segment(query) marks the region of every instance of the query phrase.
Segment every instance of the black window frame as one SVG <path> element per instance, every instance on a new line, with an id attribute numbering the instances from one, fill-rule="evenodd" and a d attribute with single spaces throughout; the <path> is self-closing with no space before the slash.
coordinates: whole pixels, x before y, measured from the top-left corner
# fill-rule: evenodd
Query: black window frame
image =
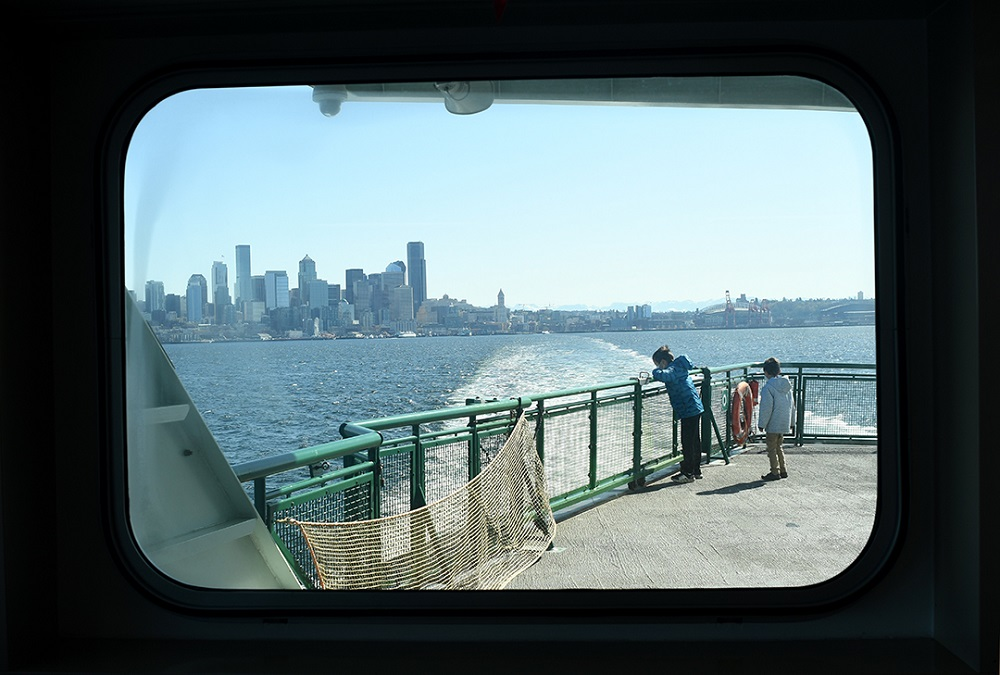
<path id="1" fill-rule="evenodd" d="M 106 314 L 102 329 L 108 388 L 105 409 L 105 520 L 112 545 L 132 583 L 170 609 L 204 615 L 299 615 L 303 616 L 468 615 L 487 617 L 494 615 L 571 616 L 586 620 L 618 615 L 697 616 L 792 615 L 804 618 L 828 611 L 859 596 L 887 571 L 901 546 L 905 516 L 905 429 L 900 342 L 895 327 L 902 324 L 902 223 L 897 133 L 887 104 L 862 73 L 833 56 L 805 51 L 678 53 L 665 50 L 661 53 L 615 54 L 592 53 L 572 58 L 555 54 L 527 58 L 427 59 L 414 63 L 403 58 L 334 64 L 234 65 L 207 63 L 158 74 L 135 84 L 129 97 L 115 109 L 102 144 L 100 173 L 103 297 Z M 873 155 L 878 419 L 879 423 L 877 513 L 869 542 L 852 565 L 828 581 L 806 587 L 573 591 L 483 591 L 398 593 L 373 591 L 325 592 L 206 589 L 189 587 L 164 576 L 147 561 L 131 533 L 128 510 L 124 344 L 124 168 L 129 139 L 144 114 L 162 100 L 181 91 L 200 88 L 427 81 L 682 76 L 754 76 L 791 75 L 817 80 L 837 89 L 853 102 L 869 130 Z"/>

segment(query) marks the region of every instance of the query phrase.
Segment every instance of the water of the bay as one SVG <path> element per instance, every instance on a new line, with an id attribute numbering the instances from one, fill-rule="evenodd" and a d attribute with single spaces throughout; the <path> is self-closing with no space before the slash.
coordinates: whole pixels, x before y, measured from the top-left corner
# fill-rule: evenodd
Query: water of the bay
<path id="1" fill-rule="evenodd" d="M 875 328 L 870 326 L 647 332 L 503 335 L 381 339 L 232 342 L 163 345 L 185 387 L 230 462 L 236 464 L 338 439 L 340 423 L 463 405 L 467 398 L 507 398 L 624 380 L 652 369 L 651 355 L 661 344 L 668 344 L 675 355 L 687 354 L 696 367 L 754 363 L 773 355 L 783 362 L 875 364 Z"/>

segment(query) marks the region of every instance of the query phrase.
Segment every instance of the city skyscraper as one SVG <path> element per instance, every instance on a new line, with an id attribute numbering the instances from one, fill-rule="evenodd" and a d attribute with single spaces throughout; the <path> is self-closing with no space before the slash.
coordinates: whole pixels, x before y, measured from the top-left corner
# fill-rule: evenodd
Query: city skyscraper
<path id="1" fill-rule="evenodd" d="M 362 281 L 366 279 L 363 269 L 357 268 L 346 269 L 346 276 L 344 290 L 346 299 L 350 304 L 354 305 L 355 303 L 354 291 L 355 287 L 355 282 Z"/>
<path id="2" fill-rule="evenodd" d="M 299 263 L 298 272 L 298 281 L 299 297 L 301 304 L 305 305 L 309 304 L 309 284 L 317 279 L 316 264 L 307 254 Z"/>
<path id="3" fill-rule="evenodd" d="M 145 287 L 145 312 L 151 314 L 157 311 L 163 311 L 165 308 L 165 293 L 163 281 L 147 281 Z"/>
<path id="4" fill-rule="evenodd" d="M 289 287 L 289 281 L 287 272 L 283 270 L 273 270 L 265 272 L 264 278 L 265 282 L 265 306 L 267 310 L 290 306 Z"/>
<path id="5" fill-rule="evenodd" d="M 228 266 L 223 262 L 219 261 L 215 261 L 212 266 L 212 270 L 211 274 L 212 278 L 212 294 L 213 302 L 217 303 L 221 292 L 224 292 L 224 297 L 228 300 L 229 296 L 228 283 Z"/>
<path id="6" fill-rule="evenodd" d="M 424 242 L 408 242 L 407 247 L 407 260 L 406 267 L 408 275 L 408 284 L 413 290 L 413 303 L 415 313 L 427 298 L 426 264 L 424 256 Z"/>
<path id="7" fill-rule="evenodd" d="M 207 290 L 208 286 L 206 278 L 200 274 L 194 274 L 189 278 L 186 295 L 187 315 L 188 321 L 192 323 L 202 323 L 204 319 L 204 307 L 207 302 Z"/>
<path id="8" fill-rule="evenodd" d="M 214 305 L 215 314 L 214 319 L 217 324 L 226 323 L 224 317 L 227 310 L 225 308 L 231 305 L 231 299 L 228 284 L 228 267 L 224 262 L 215 261 L 212 267 L 212 301 Z"/>
<path id="9" fill-rule="evenodd" d="M 403 285 L 392 289 L 390 297 L 390 319 L 397 322 L 402 321 L 413 321 L 414 317 L 412 294 L 412 290 L 409 286 Z"/>
<path id="10" fill-rule="evenodd" d="M 401 261 L 397 261 L 388 265 L 382 275 L 381 286 L 384 290 L 389 291 L 399 286 L 405 285 L 405 266 Z"/>
<path id="11" fill-rule="evenodd" d="M 308 305 L 313 308 L 325 307 L 329 307 L 329 286 L 327 281 L 322 279 L 314 279 L 307 283 L 305 289 L 305 296 L 309 298 Z"/>
<path id="12" fill-rule="evenodd" d="M 235 298 L 236 304 L 241 306 L 243 302 L 250 301 L 253 299 L 252 281 L 251 274 L 251 254 L 249 245 L 238 245 L 235 247 L 236 263 L 236 279 Z"/>

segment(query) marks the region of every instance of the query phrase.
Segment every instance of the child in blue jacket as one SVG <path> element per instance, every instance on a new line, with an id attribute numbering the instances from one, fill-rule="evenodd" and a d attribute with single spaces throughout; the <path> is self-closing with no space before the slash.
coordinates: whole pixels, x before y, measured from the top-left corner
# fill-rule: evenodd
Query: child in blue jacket
<path id="1" fill-rule="evenodd" d="M 653 379 L 664 383 L 674 412 L 681 422 L 681 442 L 683 457 L 679 473 L 672 477 L 673 482 L 688 483 L 701 478 L 701 450 L 700 427 L 704 407 L 688 371 L 694 368 L 685 354 L 675 359 L 668 346 L 664 345 L 655 351 L 651 358 L 656 366 L 652 373 Z"/>

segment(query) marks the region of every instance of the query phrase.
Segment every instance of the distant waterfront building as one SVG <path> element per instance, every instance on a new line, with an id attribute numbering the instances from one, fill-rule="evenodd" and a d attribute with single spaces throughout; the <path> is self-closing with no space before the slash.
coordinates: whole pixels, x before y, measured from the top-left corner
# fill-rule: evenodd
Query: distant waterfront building
<path id="1" fill-rule="evenodd" d="M 354 280 L 349 296 L 349 302 L 355 307 L 355 315 L 360 320 L 363 312 L 372 310 L 373 288 L 367 279 Z"/>
<path id="2" fill-rule="evenodd" d="M 165 296 L 164 285 L 162 281 L 147 281 L 145 285 L 145 312 L 151 315 L 157 311 L 161 312 L 165 310 Z"/>
<path id="3" fill-rule="evenodd" d="M 166 294 L 165 299 L 164 308 L 169 318 L 172 313 L 176 317 L 181 315 L 181 296 L 174 294 Z"/>
<path id="4" fill-rule="evenodd" d="M 208 286 L 206 278 L 200 274 L 194 274 L 189 278 L 186 295 L 187 315 L 188 321 L 192 323 L 202 323 L 204 320 L 204 308 L 207 303 L 207 292 Z"/>
<path id="5" fill-rule="evenodd" d="M 216 261 L 212 267 L 212 300 L 215 310 L 214 319 L 216 324 L 222 324 L 229 323 L 228 318 L 230 310 L 225 309 L 231 305 L 231 300 L 228 283 L 228 267 L 224 262 Z"/>
<path id="6" fill-rule="evenodd" d="M 219 288 L 225 289 L 228 298 L 228 269 L 225 263 L 220 261 L 215 261 L 212 266 L 212 270 L 211 274 L 212 280 L 211 286 L 212 290 L 212 297 L 214 298 Z"/>
<path id="7" fill-rule="evenodd" d="M 501 288 L 497 297 L 497 305 L 494 312 L 494 321 L 499 324 L 508 324 L 510 321 L 510 311 L 505 305 L 505 296 Z"/>
<path id="8" fill-rule="evenodd" d="M 395 321 L 397 312 L 393 307 L 394 299 L 394 290 L 405 285 L 405 265 L 401 260 L 388 264 L 384 272 L 379 275 L 377 281 L 371 282 L 374 289 L 372 306 L 380 323 L 388 321 Z M 372 280 L 375 275 L 370 275 L 368 280 Z M 412 314 L 412 298 L 410 314 Z"/>
<path id="9" fill-rule="evenodd" d="M 279 308 L 288 308 L 290 305 L 289 282 L 287 272 L 283 270 L 272 270 L 265 272 L 264 276 L 265 286 L 265 306 L 267 310 Z"/>
<path id="10" fill-rule="evenodd" d="M 406 270 L 408 274 L 408 284 L 413 290 L 413 297 L 414 311 L 416 312 L 427 297 L 426 263 L 423 242 L 407 242 L 407 257 Z"/>
<path id="11" fill-rule="evenodd" d="M 251 295 L 249 299 L 255 302 L 259 302 L 264 303 L 266 299 L 265 278 L 263 275 L 255 275 L 251 277 Z"/>
<path id="12" fill-rule="evenodd" d="M 249 245 L 237 245 L 235 249 L 236 261 L 236 274 L 235 303 L 238 305 L 253 300 L 253 292 L 251 272 L 251 254 Z"/>
<path id="13" fill-rule="evenodd" d="M 309 288 L 309 284 L 317 279 L 316 264 L 307 254 L 299 263 L 298 272 L 298 278 L 299 300 L 301 304 L 306 305 L 310 304 Z"/>
<path id="14" fill-rule="evenodd" d="M 266 312 L 265 306 L 265 302 L 255 300 L 253 301 L 247 301 L 243 303 L 244 321 L 255 324 L 260 323 Z"/>
<path id="15" fill-rule="evenodd" d="M 396 322 L 413 321 L 414 317 L 412 288 L 405 285 L 395 287 L 391 290 L 389 312 L 390 320 Z"/>
<path id="16" fill-rule="evenodd" d="M 345 292 L 345 296 L 348 302 L 353 305 L 355 304 L 355 299 L 354 294 L 355 288 L 355 284 L 360 281 L 364 281 L 366 279 L 363 269 L 357 268 L 346 269 L 344 290 Z"/>
<path id="17" fill-rule="evenodd" d="M 336 320 L 339 325 L 344 326 L 351 326 L 355 320 L 354 307 L 345 299 L 341 299 L 339 303 L 336 307 Z"/>
<path id="18" fill-rule="evenodd" d="M 406 267 L 402 261 L 396 261 L 388 265 L 382 275 L 381 282 L 382 289 L 389 291 L 397 287 L 402 286 L 406 283 L 405 273 Z"/>
<path id="19" fill-rule="evenodd" d="M 330 302 L 329 293 L 329 283 L 325 280 L 319 279 L 315 279 L 306 283 L 305 290 L 305 297 L 309 299 L 307 304 L 311 307 L 328 307 Z"/>

